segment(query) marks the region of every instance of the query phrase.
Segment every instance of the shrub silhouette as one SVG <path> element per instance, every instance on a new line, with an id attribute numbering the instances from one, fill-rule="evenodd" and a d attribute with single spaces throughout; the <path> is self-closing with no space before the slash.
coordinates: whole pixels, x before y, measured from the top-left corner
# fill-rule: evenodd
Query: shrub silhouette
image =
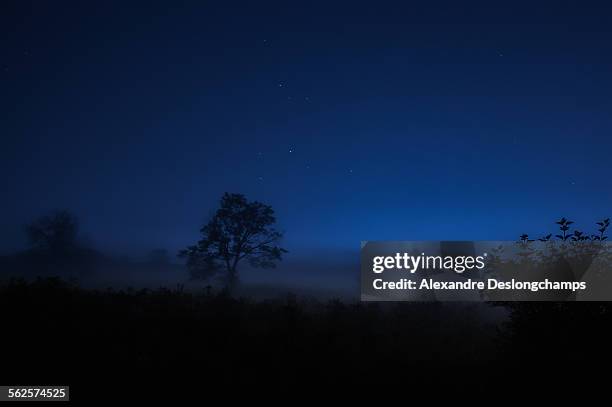
<path id="1" fill-rule="evenodd" d="M 600 234 L 592 234 L 591 236 L 587 235 L 580 231 L 576 230 L 571 233 L 569 232 L 571 228 L 570 225 L 575 223 L 563 217 L 559 221 L 554 222 L 559 225 L 560 234 L 555 235 L 556 238 L 561 241 L 565 241 L 570 240 L 575 242 L 578 241 L 604 241 L 608 238 L 605 234 L 610 225 L 610 218 L 603 219 L 602 221 L 595 223 L 599 226 L 597 230 Z M 531 241 L 528 234 L 523 234 L 519 237 L 519 241 L 524 242 Z M 537 240 L 544 242 L 550 241 L 552 234 L 549 234 Z"/>
<path id="2" fill-rule="evenodd" d="M 499 336 L 503 356 L 518 370 L 530 360 L 538 360 L 538 369 L 570 373 L 572 369 L 608 362 L 609 346 L 612 341 L 612 307 L 609 302 L 569 302 L 510 302 L 504 304 L 510 312 L 509 318 Z M 532 261 L 541 264 L 551 264 L 561 251 L 574 270 L 580 270 L 591 266 L 595 253 L 601 261 L 599 265 L 598 276 L 608 279 L 611 272 L 612 256 L 609 246 L 601 244 L 609 238 L 606 234 L 610 224 L 609 217 L 597 223 L 597 234 L 588 235 L 578 230 L 571 231 L 572 221 L 562 217 L 557 223 L 560 233 L 555 235 L 556 242 L 550 233 L 537 241 L 545 243 L 545 250 L 534 250 Z M 520 235 L 519 243 L 528 246 L 530 241 L 526 235 Z M 609 289 L 609 284 L 603 287 Z"/>
<path id="3" fill-rule="evenodd" d="M 612 277 L 609 272 L 612 265 L 612 251 L 610 245 L 603 242 L 608 238 L 605 234 L 609 224 L 608 218 L 598 223 L 599 227 L 599 235 L 589 235 L 578 230 L 571 230 L 574 222 L 562 217 L 557 223 L 560 232 L 554 236 L 550 233 L 536 240 L 530 239 L 528 234 L 521 234 L 516 244 L 502 245 L 494 249 L 486 270 L 489 276 L 507 280 L 514 279 L 532 281 L 540 281 L 547 279 L 554 281 L 572 281 L 589 280 L 590 286 L 606 285 L 605 279 Z M 560 290 L 547 292 L 516 292 L 515 300 L 553 300 L 574 299 L 578 293 L 569 290 Z M 592 289 L 586 294 L 582 293 L 580 299 L 601 299 L 600 294 L 596 294 Z M 505 297 L 499 292 L 488 292 L 489 300 Z"/>

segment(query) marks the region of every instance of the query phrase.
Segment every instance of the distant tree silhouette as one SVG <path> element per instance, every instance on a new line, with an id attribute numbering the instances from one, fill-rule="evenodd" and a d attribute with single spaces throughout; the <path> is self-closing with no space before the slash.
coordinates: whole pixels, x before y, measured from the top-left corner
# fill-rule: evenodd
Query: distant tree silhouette
<path id="1" fill-rule="evenodd" d="M 249 202 L 244 195 L 225 193 L 220 202 L 220 207 L 210 221 L 201 228 L 202 238 L 196 245 L 190 246 L 178 254 L 187 259 L 187 266 L 193 279 L 207 279 L 221 273 L 225 279 L 227 289 L 231 292 L 236 286 L 238 279 L 238 265 L 242 260 L 246 260 L 254 267 L 273 268 L 287 251 L 278 245 L 283 234 L 272 227 L 276 220 L 271 206 L 255 201 Z"/>
<path id="2" fill-rule="evenodd" d="M 71 251 L 76 248 L 77 244 L 78 222 L 75 216 L 67 210 L 61 210 L 49 215 L 43 216 L 26 226 L 26 233 L 32 250 L 58 253 Z"/>
<path id="3" fill-rule="evenodd" d="M 39 218 L 27 225 L 25 229 L 29 243 L 29 248 L 24 257 L 25 263 L 21 263 L 28 274 L 43 275 L 54 275 L 68 277 L 76 277 L 89 271 L 97 257 L 97 252 L 90 248 L 83 247 L 78 240 L 78 221 L 75 215 L 66 210 L 59 210 Z"/>

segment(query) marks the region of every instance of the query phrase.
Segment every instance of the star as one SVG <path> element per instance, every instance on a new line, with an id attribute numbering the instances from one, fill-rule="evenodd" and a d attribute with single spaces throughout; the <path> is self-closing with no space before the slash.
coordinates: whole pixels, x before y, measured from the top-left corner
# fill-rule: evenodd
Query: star
<path id="1" fill-rule="evenodd" d="M 293 148 L 290 148 L 289 151 L 289 153 L 293 153 L 294 149 L 293 151 Z"/>

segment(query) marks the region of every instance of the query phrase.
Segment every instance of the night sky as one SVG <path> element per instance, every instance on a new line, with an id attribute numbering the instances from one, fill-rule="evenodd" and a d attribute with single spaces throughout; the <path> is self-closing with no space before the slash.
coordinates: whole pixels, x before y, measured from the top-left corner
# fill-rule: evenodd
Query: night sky
<path id="1" fill-rule="evenodd" d="M 56 2 L 44 1 L 3 2 L 0 17 L 0 99 L 2 104 L 0 166 L 2 197 L 0 249 L 11 250 L 24 245 L 23 224 L 55 208 L 69 208 L 79 217 L 84 238 L 101 249 L 137 252 L 161 246 L 174 251 L 194 242 L 224 191 L 237 192 L 274 206 L 291 260 L 316 251 L 347 253 L 355 263 L 360 240 L 516 239 L 520 233 L 543 234 L 553 230 L 555 220 L 564 215 L 591 232 L 593 222 L 612 215 L 612 190 L 609 183 L 612 140 L 612 7 L 581 2 L 527 3 L 489 1 L 478 4 L 456 1 L 340 3 L 183 2 Z"/>

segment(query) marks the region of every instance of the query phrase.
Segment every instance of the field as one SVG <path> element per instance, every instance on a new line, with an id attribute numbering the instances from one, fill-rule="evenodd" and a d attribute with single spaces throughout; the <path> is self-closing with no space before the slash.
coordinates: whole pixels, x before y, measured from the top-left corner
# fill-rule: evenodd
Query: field
<path id="1" fill-rule="evenodd" d="M 75 397 L 93 391 L 101 382 L 117 391 L 129 392 L 141 385 L 161 391 L 187 386 L 191 390 L 210 391 L 214 389 L 257 385 L 298 386 L 384 385 L 407 382 L 427 386 L 487 388 L 510 378 L 522 380 L 559 369 L 575 369 L 587 363 L 604 364 L 609 354 L 611 312 L 606 303 L 544 303 L 488 304 L 432 303 L 365 304 L 300 299 L 291 295 L 275 300 L 234 299 L 216 292 L 189 293 L 178 290 L 103 291 L 85 290 L 53 277 L 30 282 L 11 280 L 0 288 L 1 317 L 5 327 L 3 371 L 15 383 L 70 383 Z"/>

